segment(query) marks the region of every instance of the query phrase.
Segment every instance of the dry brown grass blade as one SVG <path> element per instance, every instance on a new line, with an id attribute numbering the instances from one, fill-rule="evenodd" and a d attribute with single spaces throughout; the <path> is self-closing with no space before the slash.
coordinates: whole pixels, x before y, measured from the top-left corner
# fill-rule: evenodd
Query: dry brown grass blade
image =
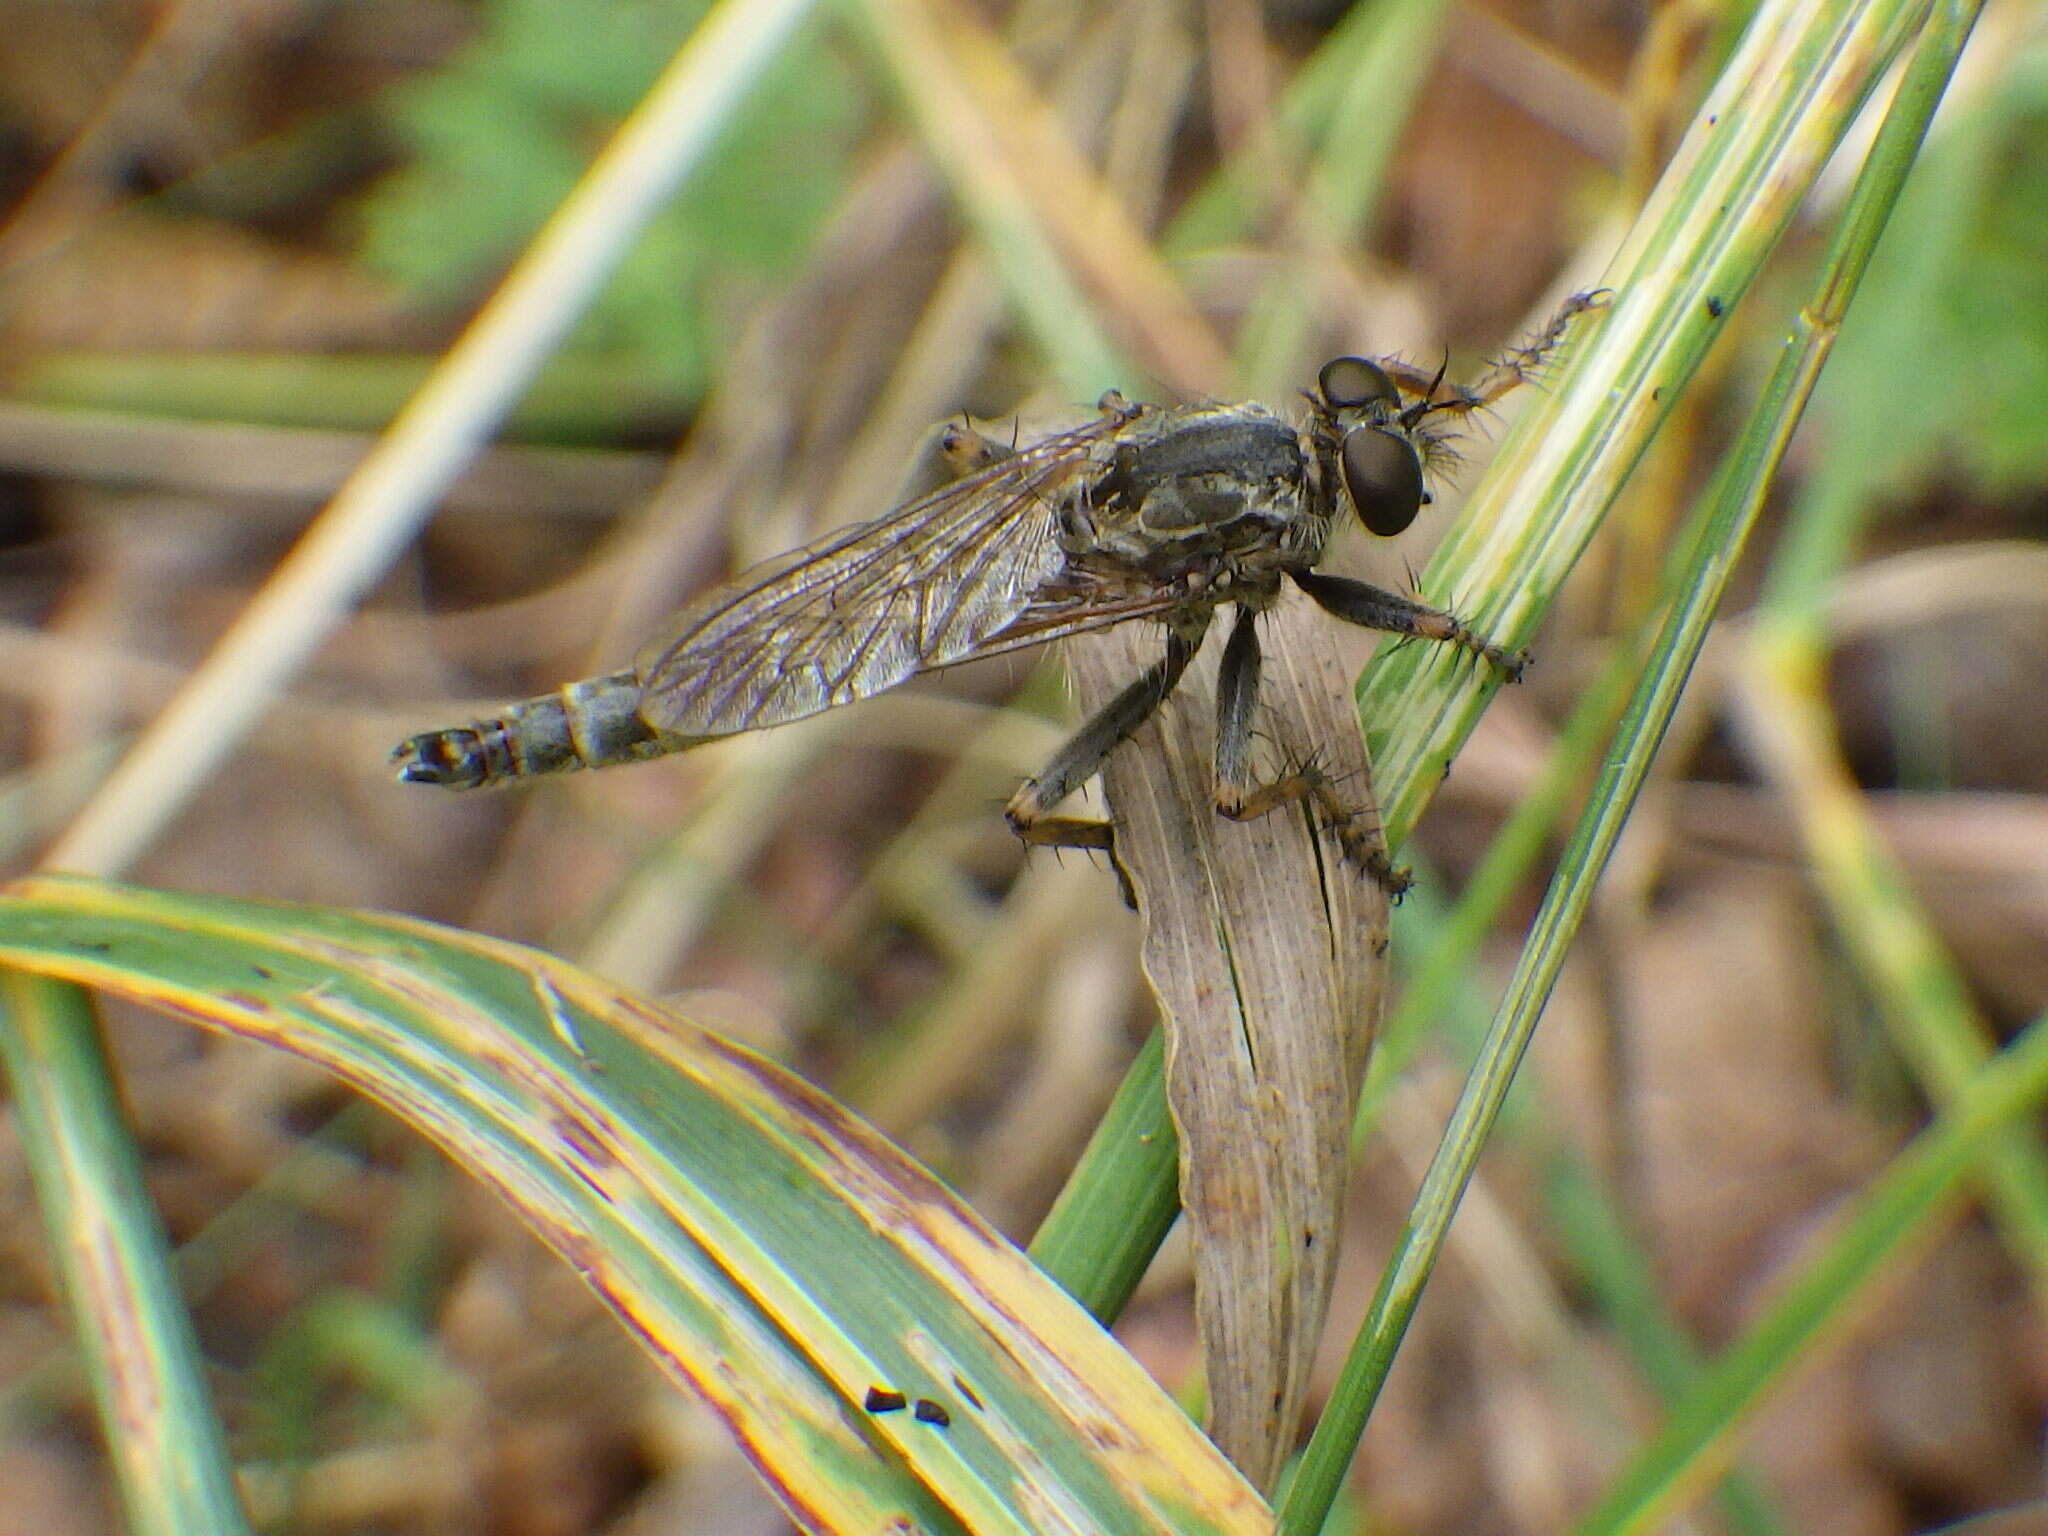
<path id="1" fill-rule="evenodd" d="M 1334 1271 L 1352 1108 L 1383 997 L 1388 898 L 1369 878 L 1340 862 L 1332 839 L 1291 808 L 1239 825 L 1213 811 L 1212 784 L 1217 636 L 1158 717 L 1108 763 L 1103 780 L 1116 820 L 1119 855 L 1137 890 L 1144 920 L 1143 963 L 1168 1033 L 1168 1095 L 1181 1137 L 1181 1198 L 1196 1239 L 1197 1311 L 1205 1350 L 1210 1434 L 1255 1484 L 1270 1491 L 1293 1444 Z M 1268 756 L 1314 753 L 1352 803 L 1370 803 L 1368 769 L 1345 669 L 1329 645 L 1328 622 L 1301 600 L 1285 601 L 1260 624 L 1266 662 L 1259 724 Z M 1130 625 L 1071 643 L 1068 660 L 1081 707 L 1091 710 L 1157 657 L 1158 632 Z"/>

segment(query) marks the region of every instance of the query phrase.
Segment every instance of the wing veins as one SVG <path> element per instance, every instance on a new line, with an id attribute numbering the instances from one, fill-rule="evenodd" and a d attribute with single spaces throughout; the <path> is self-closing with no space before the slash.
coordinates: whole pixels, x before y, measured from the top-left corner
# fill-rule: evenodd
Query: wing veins
<path id="1" fill-rule="evenodd" d="M 917 671 L 958 660 L 976 651 L 975 620 L 994 621 L 986 640 L 1003 628 L 1005 611 L 1021 613 L 1057 567 L 1051 532 L 1051 494 L 1083 461 L 1082 451 L 1116 424 L 1109 418 L 1051 437 L 869 523 L 855 525 L 791 553 L 733 590 L 716 589 L 684 612 L 653 660 L 642 662 L 643 715 L 659 728 L 690 734 L 721 734 L 809 714 L 879 690 Z M 964 566 L 952 580 L 932 580 L 958 561 Z M 1043 529 L 1029 526 L 1033 512 L 1044 518 Z M 906 609 L 904 588 L 918 594 Z"/>

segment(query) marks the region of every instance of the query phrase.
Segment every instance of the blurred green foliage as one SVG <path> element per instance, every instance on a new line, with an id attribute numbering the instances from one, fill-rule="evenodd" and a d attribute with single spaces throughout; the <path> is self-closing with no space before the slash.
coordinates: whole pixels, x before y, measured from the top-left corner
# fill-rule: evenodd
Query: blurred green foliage
<path id="1" fill-rule="evenodd" d="M 1910 492 L 1938 474 L 1960 472 L 1992 495 L 2021 494 L 2048 476 L 2048 47 L 2036 46 L 2004 68 L 1997 86 L 1938 121 L 1902 197 L 1822 384 L 1833 448 L 1875 482 Z"/>
<path id="2" fill-rule="evenodd" d="M 529 241 L 708 8 L 707 0 L 485 0 L 477 36 L 443 67 L 390 93 L 384 113 L 409 162 L 380 181 L 361 205 L 360 256 L 375 272 L 423 305 L 471 303 Z M 866 108 L 855 72 L 813 33 L 787 48 L 724 135 L 716 152 L 637 242 L 569 344 L 649 371 L 694 397 L 726 342 L 746 284 L 788 270 L 803 251 L 845 179 L 847 160 Z"/>

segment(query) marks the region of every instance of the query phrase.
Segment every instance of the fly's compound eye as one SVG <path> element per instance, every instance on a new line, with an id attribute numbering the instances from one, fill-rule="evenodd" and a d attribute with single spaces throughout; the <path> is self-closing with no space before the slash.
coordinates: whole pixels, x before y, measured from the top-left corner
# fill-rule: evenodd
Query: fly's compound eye
<path id="1" fill-rule="evenodd" d="M 1397 392 L 1385 372 L 1375 363 L 1361 357 L 1341 357 L 1328 362 L 1319 373 L 1319 388 L 1326 403 L 1334 409 L 1354 409 L 1363 407 L 1377 400 L 1383 400 L 1390 404 L 1398 404 Z"/>
<path id="2" fill-rule="evenodd" d="M 1350 499 L 1363 525 L 1374 534 L 1391 537 L 1410 526 L 1425 500 L 1421 460 L 1408 439 L 1378 427 L 1356 427 L 1345 435 L 1341 450 L 1341 471 Z"/>

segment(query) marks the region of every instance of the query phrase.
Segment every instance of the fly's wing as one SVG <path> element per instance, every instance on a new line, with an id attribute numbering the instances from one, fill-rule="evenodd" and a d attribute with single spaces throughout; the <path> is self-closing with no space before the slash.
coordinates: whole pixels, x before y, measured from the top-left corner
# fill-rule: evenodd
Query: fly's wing
<path id="1" fill-rule="evenodd" d="M 1042 440 L 872 522 L 850 526 L 760 566 L 687 604 L 664 636 L 642 654 L 640 715 L 659 731 L 691 737 L 718 736 L 802 718 L 882 691 L 919 672 L 1027 641 L 990 646 L 1062 569 L 1051 497 L 1087 465 L 1089 445 L 1116 429 L 1122 418 L 1107 414 L 1087 426 Z"/>
<path id="2" fill-rule="evenodd" d="M 1031 646 L 1049 643 L 1141 618 L 1158 617 L 1184 605 L 1190 594 L 1178 586 L 1135 587 L 1129 584 L 1068 573 L 1071 580 L 1058 581 L 1023 608 L 1014 620 L 958 660 L 980 659 Z"/>

